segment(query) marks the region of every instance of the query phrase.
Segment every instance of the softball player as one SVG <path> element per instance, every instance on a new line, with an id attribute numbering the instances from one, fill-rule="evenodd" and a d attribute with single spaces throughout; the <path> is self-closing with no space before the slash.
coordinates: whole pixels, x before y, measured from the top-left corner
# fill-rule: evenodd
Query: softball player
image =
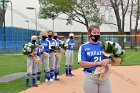
<path id="1" fill-rule="evenodd" d="M 98 26 L 96 26 L 92 25 L 91 27 L 90 25 L 88 32 L 88 36 L 89 42 L 86 43 L 80 46 L 78 54 L 78 61 L 81 67 L 84 68 L 84 74 L 83 83 L 84 93 L 112 93 L 111 90 L 111 86 L 110 81 L 108 76 L 103 79 L 104 80 L 99 80 L 95 79 L 93 75 L 95 70 L 97 66 L 101 66 L 106 67 L 110 62 L 111 64 L 111 60 L 110 59 L 106 59 L 106 58 L 103 54 L 103 47 L 102 47 L 100 42 L 98 41 L 100 37 L 100 30 Z"/>
<path id="2" fill-rule="evenodd" d="M 41 62 L 38 63 L 37 77 L 37 84 L 40 84 L 40 79 L 42 68 L 42 62 L 44 65 L 44 70 L 45 78 L 45 82 L 47 82 L 51 81 L 50 78 L 50 74 L 49 61 L 49 56 L 45 55 L 43 55 L 44 51 L 47 55 L 50 50 L 50 46 L 49 48 L 50 44 L 49 41 L 47 39 L 47 32 L 44 31 L 40 33 L 40 34 L 42 38 L 40 40 L 41 47 L 40 45 L 41 49 L 39 50 L 41 51 L 41 55 L 40 56 Z"/>
<path id="3" fill-rule="evenodd" d="M 75 43 L 74 38 L 74 34 L 72 33 L 69 34 L 69 39 L 66 40 L 67 44 L 68 42 L 68 47 L 65 53 L 66 58 L 66 62 L 65 67 L 66 76 L 74 76 L 71 71 L 72 71 L 73 60 L 74 58 L 74 53 L 73 52 Z"/>
<path id="4" fill-rule="evenodd" d="M 55 53 L 55 80 L 59 80 L 60 77 L 59 74 L 60 63 L 62 55 L 61 54 L 60 48 L 59 47 Z M 62 41 L 58 39 L 58 35 L 55 31 L 54 34 L 54 38 L 58 44 L 58 46 L 61 42 Z"/>
<path id="5" fill-rule="evenodd" d="M 53 80 L 55 77 L 54 78 L 55 66 L 55 49 L 51 47 L 50 52 L 49 50 L 50 60 L 49 58 L 50 66 L 50 74 L 51 82 L 53 82 Z M 50 46 L 52 46 L 52 45 L 57 43 L 53 38 L 53 31 L 48 31 L 48 36 L 47 40 L 50 42 Z"/>
<path id="6" fill-rule="evenodd" d="M 36 73 L 37 65 L 36 61 L 35 63 L 33 59 L 34 55 L 33 54 L 38 54 L 39 56 L 40 53 L 38 47 L 37 49 L 36 47 L 37 53 L 36 52 L 35 50 L 34 53 L 27 56 L 27 69 L 26 82 L 26 86 L 29 87 L 30 87 L 30 76 L 32 73 L 32 84 L 34 87 L 38 87 L 38 85 L 36 83 Z M 37 38 L 34 34 L 31 38 L 31 43 L 35 45 L 37 47 L 39 46 L 36 44 L 36 42 Z"/>

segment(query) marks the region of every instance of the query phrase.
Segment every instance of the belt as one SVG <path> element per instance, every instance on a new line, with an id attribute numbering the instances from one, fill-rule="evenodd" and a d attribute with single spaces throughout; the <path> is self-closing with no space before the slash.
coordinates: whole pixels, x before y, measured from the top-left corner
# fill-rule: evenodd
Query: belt
<path id="1" fill-rule="evenodd" d="M 51 53 L 55 51 L 54 50 L 51 50 L 47 53 Z"/>
<path id="2" fill-rule="evenodd" d="M 69 50 L 74 51 L 71 49 L 66 49 Z"/>
<path id="3" fill-rule="evenodd" d="M 83 72 L 93 73 L 95 71 L 85 71 Z"/>

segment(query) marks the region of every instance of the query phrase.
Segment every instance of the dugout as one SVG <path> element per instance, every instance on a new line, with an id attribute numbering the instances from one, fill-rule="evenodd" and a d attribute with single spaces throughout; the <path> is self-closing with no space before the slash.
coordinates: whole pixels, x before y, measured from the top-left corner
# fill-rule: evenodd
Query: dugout
<path id="1" fill-rule="evenodd" d="M 131 39 L 134 46 L 135 44 L 135 36 L 133 32 L 132 36 L 129 31 L 124 32 L 124 35 L 118 35 L 118 32 L 113 32 L 107 31 L 105 32 L 101 32 L 101 36 L 100 40 L 105 41 L 109 41 L 118 42 L 119 38 L 124 38 L 124 42 L 125 48 L 129 48 L 132 47 L 131 43 Z M 87 32 L 74 32 L 73 30 L 74 35 L 75 33 L 76 48 L 77 49 L 78 49 L 80 45 L 86 42 L 87 42 Z M 72 33 L 70 32 L 58 32 L 58 33 L 61 37 L 62 40 L 66 40 L 68 37 L 69 33 Z M 136 47 L 140 47 L 140 30 L 137 31 L 137 37 L 136 35 L 137 39 L 137 44 L 138 46 Z"/>

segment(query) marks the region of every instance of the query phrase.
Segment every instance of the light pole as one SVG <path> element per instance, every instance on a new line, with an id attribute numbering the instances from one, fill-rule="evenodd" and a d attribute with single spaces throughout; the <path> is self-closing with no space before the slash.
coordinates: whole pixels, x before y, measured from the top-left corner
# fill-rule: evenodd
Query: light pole
<path id="1" fill-rule="evenodd" d="M 11 1 L 9 0 L 4 0 L 5 3 L 9 3 L 10 1 L 11 7 L 11 27 L 13 27 L 13 5 Z M 1 2 L 3 2 L 2 0 Z"/>
<path id="2" fill-rule="evenodd" d="M 28 32 L 29 30 L 29 20 L 24 21 L 28 23 Z"/>
<path id="3" fill-rule="evenodd" d="M 53 32 L 54 30 L 54 18 L 53 20 Z"/>
<path id="4" fill-rule="evenodd" d="M 12 33 L 13 33 L 13 5 L 11 1 L 9 0 L 1 0 L 0 2 L 3 2 L 3 12 L 4 24 L 4 41 L 6 41 L 5 28 L 5 14 L 6 8 L 5 7 L 5 3 L 9 3 L 10 1 L 11 5 L 11 21 Z M 11 35 L 13 36 L 13 34 Z M 13 37 L 11 38 L 13 39 Z"/>
<path id="5" fill-rule="evenodd" d="M 53 14 L 53 20 L 52 18 L 53 22 L 53 32 L 55 30 L 54 27 L 55 24 L 54 19 L 55 18 Z"/>
<path id="6" fill-rule="evenodd" d="M 28 27 L 27 36 L 27 42 L 29 38 L 29 20 L 24 21 L 28 23 Z"/>
<path id="7" fill-rule="evenodd" d="M 10 1 L 11 7 L 11 27 L 13 27 L 13 5 L 11 1 L 9 0 L 5 0 L 1 1 L 0 2 L 3 2 L 5 5 L 5 3 L 9 3 Z M 4 7 L 5 7 L 5 6 L 4 5 Z"/>
<path id="8" fill-rule="evenodd" d="M 4 1 L 8 3 L 9 1 L 11 5 L 11 25 L 13 29 L 13 5 L 11 1 L 10 0 L 6 0 L 8 1 Z"/>
<path id="9" fill-rule="evenodd" d="M 37 13 L 36 8 L 32 7 L 26 7 L 26 9 L 33 10 L 35 10 L 35 17 L 36 23 L 35 21 L 36 29 L 36 36 L 37 34 Z"/>
<path id="10" fill-rule="evenodd" d="M 2 0 L 3 10 L 3 20 L 4 32 L 4 48 L 6 48 L 6 40 L 5 27 L 5 10 L 6 12 L 5 7 L 5 0 Z"/>

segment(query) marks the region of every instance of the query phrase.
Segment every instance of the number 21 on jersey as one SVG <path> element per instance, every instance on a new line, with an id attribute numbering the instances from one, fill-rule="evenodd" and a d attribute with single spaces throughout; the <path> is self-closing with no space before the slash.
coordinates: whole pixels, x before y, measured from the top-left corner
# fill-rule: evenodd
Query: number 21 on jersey
<path id="1" fill-rule="evenodd" d="M 102 57 L 100 56 L 97 57 L 96 55 L 94 58 L 94 62 L 97 62 L 102 60 Z"/>

